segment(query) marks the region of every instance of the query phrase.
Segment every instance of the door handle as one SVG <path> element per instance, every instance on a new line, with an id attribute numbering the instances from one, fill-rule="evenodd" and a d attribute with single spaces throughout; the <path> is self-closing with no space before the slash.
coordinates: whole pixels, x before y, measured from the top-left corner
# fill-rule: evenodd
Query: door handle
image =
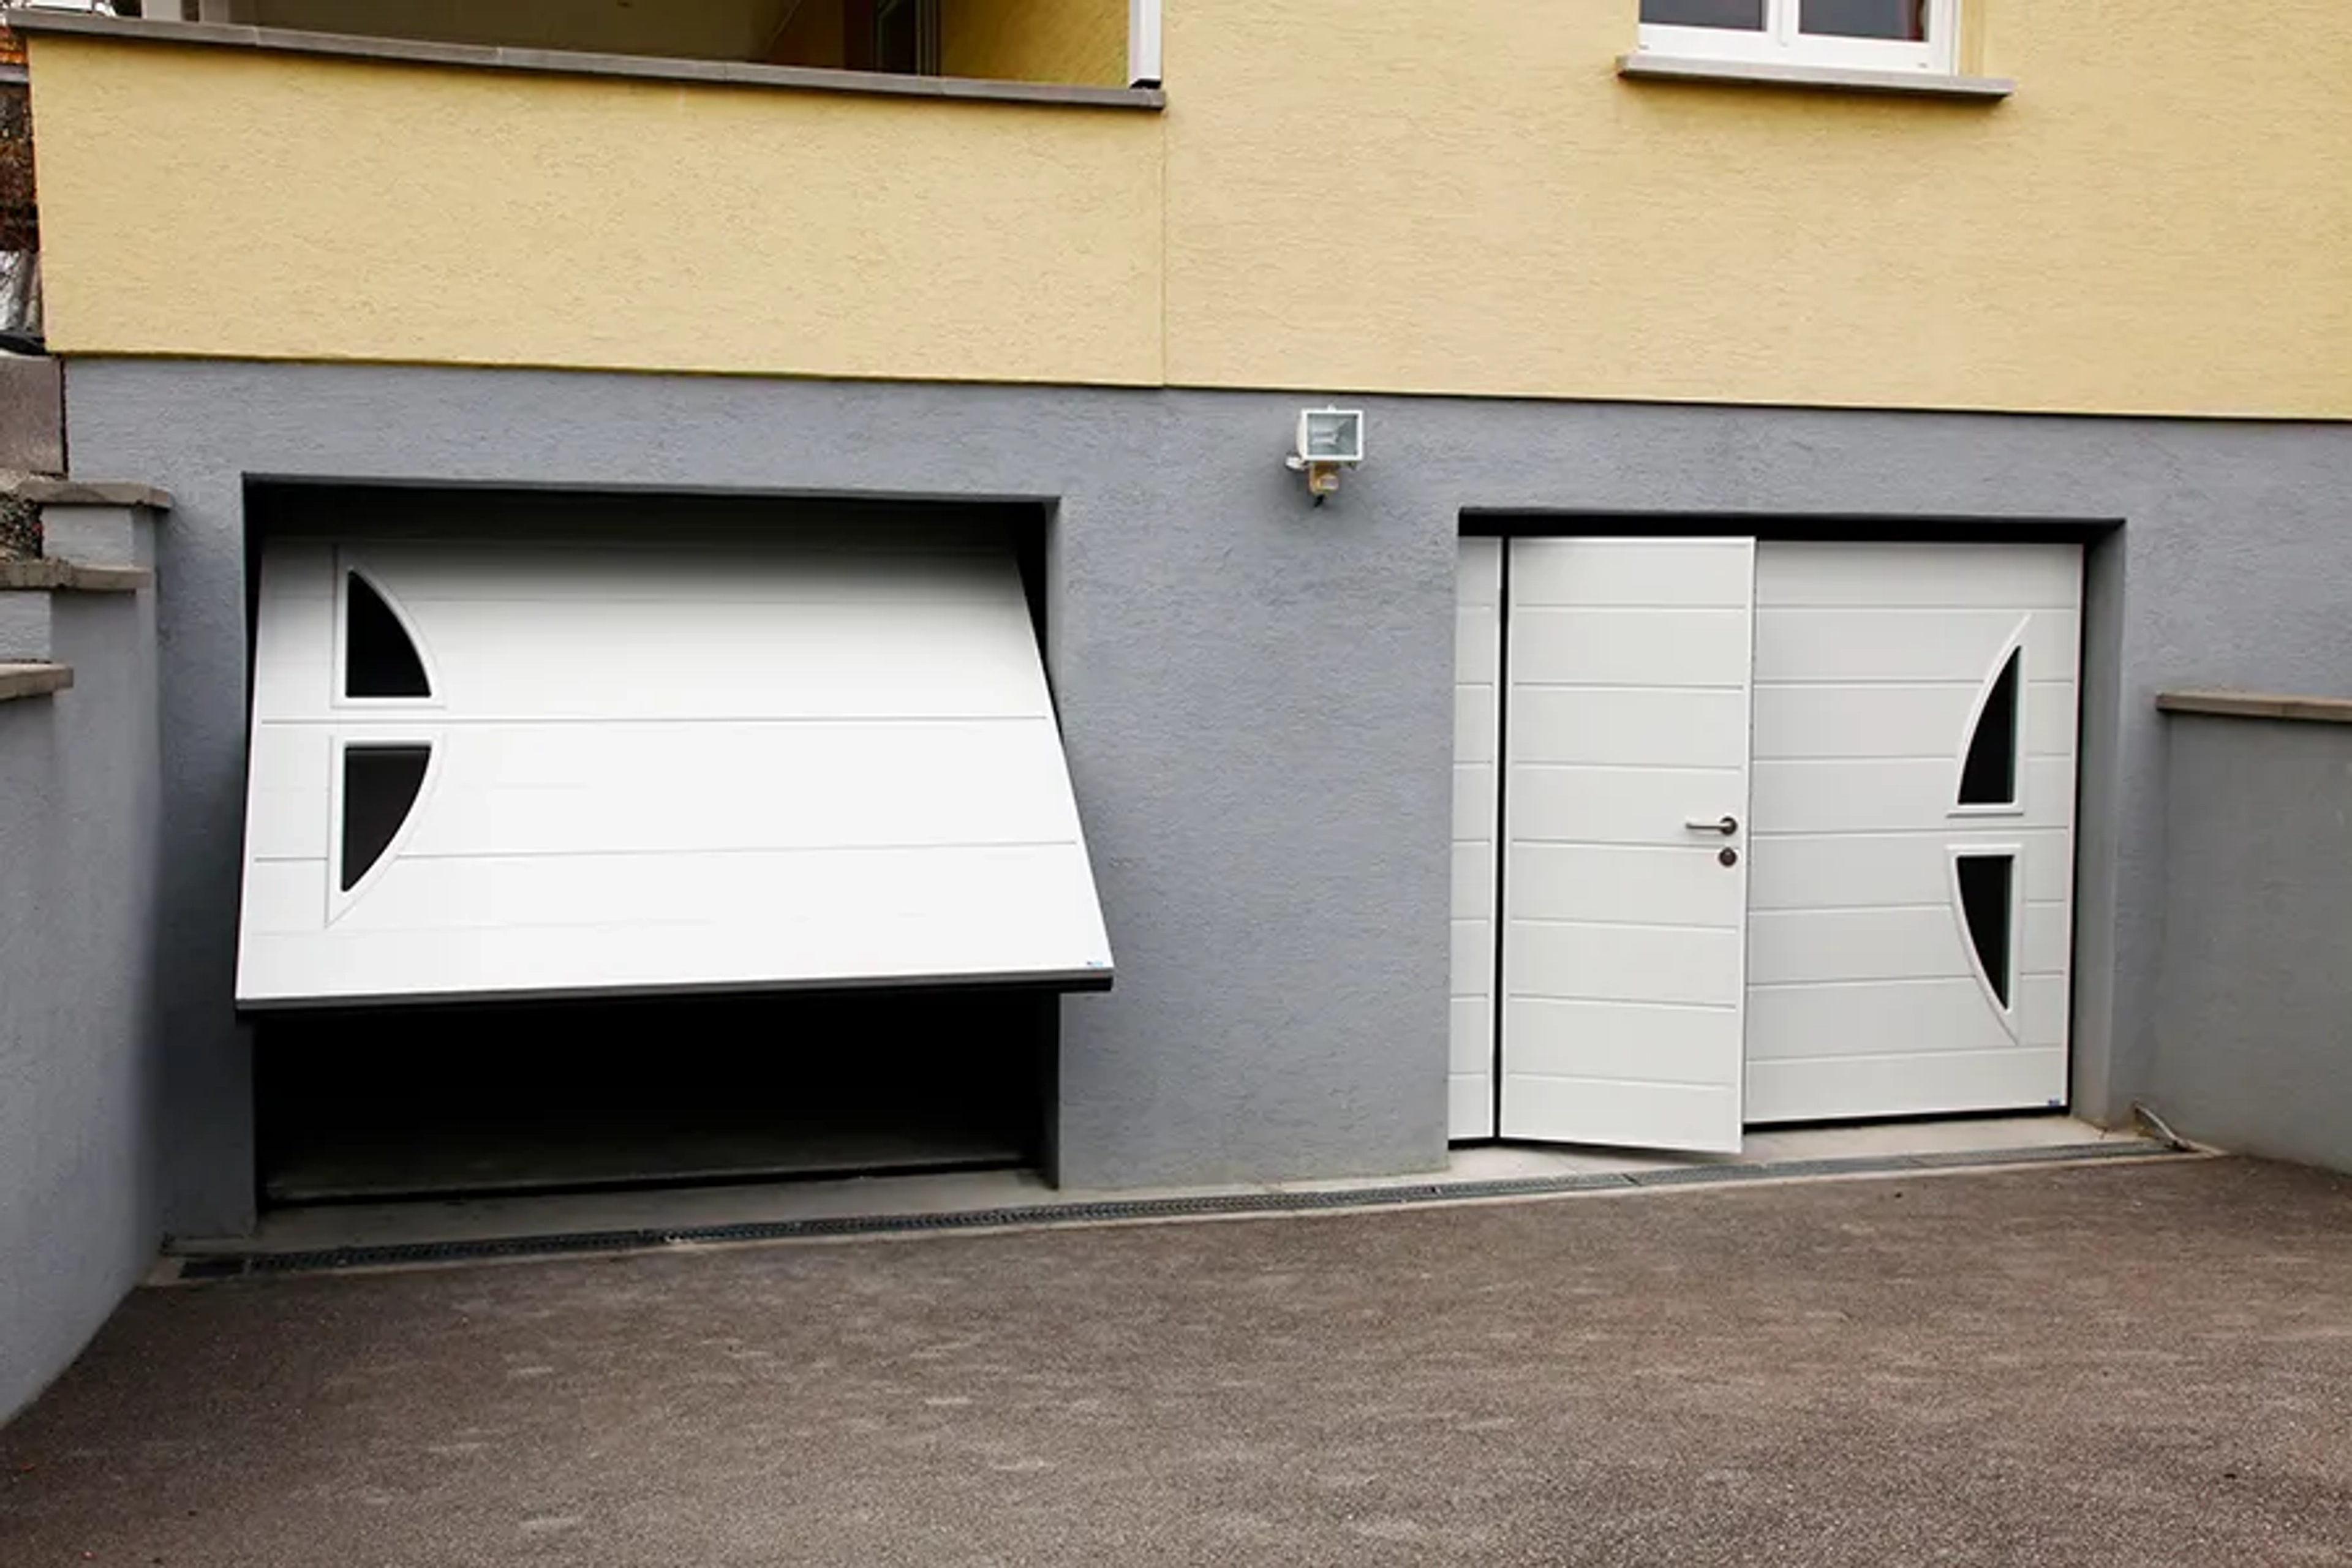
<path id="1" fill-rule="evenodd" d="M 1685 825 L 1689 831 L 1717 833 L 1727 837 L 1736 835 L 1740 828 L 1737 817 L 1727 815 L 1717 819 L 1687 819 Z"/>

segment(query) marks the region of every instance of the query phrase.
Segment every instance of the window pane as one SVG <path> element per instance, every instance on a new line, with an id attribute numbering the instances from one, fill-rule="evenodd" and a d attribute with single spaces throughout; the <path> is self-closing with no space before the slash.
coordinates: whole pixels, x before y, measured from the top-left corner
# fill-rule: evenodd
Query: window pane
<path id="1" fill-rule="evenodd" d="M 2021 650 L 2012 649 L 1987 698 L 1964 759 L 1957 804 L 1965 806 L 2014 805 L 2017 802 L 2018 746 Z"/>
<path id="2" fill-rule="evenodd" d="M 430 698 L 431 689 L 419 655 L 400 620 L 373 586 L 357 573 L 347 573 L 345 583 L 345 696 L 354 698 Z"/>
<path id="3" fill-rule="evenodd" d="M 1966 856 L 1957 865 L 1964 921 L 1986 978 L 2001 1007 L 2011 1004 L 2011 979 L 2010 960 L 2015 862 L 2010 856 Z"/>
<path id="4" fill-rule="evenodd" d="M 1766 0 L 1642 0 L 1640 20 L 1649 24 L 1759 31 L 1765 28 Z"/>
<path id="5" fill-rule="evenodd" d="M 1929 0 L 1801 0 L 1800 29 L 1809 35 L 1920 42 L 1927 40 L 1927 19 Z"/>
<path id="6" fill-rule="evenodd" d="M 344 783 L 342 803 L 341 889 L 350 892 L 388 849 L 414 807 L 429 766 L 430 747 L 418 745 L 350 747 L 344 753 Z"/>

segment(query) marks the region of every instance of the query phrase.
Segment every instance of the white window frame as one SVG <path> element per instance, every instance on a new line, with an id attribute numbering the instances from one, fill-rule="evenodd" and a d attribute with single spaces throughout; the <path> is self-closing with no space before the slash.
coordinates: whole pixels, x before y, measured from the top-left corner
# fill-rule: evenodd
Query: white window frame
<path id="1" fill-rule="evenodd" d="M 1921 43 L 1813 35 L 1800 31 L 1801 0 L 1764 0 L 1766 25 L 1760 31 L 1641 23 L 1639 52 L 1680 58 L 1955 76 L 1958 69 L 1957 32 L 1960 0 L 1928 0 L 1928 41 Z"/>

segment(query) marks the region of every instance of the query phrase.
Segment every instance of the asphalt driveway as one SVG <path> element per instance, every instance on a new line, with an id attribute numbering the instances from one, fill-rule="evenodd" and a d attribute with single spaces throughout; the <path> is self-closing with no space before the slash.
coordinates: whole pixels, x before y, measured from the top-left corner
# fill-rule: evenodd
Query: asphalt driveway
<path id="1" fill-rule="evenodd" d="M 2195 1161 L 1640 1194 L 1446 1210 L 719 1251 L 144 1290 L 68 1379 L 0 1436 L 0 1564 L 276 1565 L 1414 1563 L 2248 1565 L 2352 1562 L 2352 1183 L 2248 1162 Z"/>

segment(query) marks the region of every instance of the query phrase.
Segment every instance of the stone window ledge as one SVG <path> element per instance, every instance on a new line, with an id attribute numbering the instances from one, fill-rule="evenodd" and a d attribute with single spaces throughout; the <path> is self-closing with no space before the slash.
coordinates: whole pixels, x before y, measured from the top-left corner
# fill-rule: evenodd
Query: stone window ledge
<path id="1" fill-rule="evenodd" d="M 1954 101 L 1990 104 L 2003 100 L 2017 91 L 2017 83 L 2010 79 L 1883 70 L 1786 63 L 1698 58 L 1637 52 L 1620 57 L 1616 69 L 1621 78 L 1638 82 L 1715 83 L 1744 86 L 1933 98 Z"/>
<path id="2" fill-rule="evenodd" d="M 2210 690 L 2185 690 L 2158 693 L 2157 709 L 2168 713 L 2280 721 L 2352 724 L 2352 700 L 2346 699 Z"/>
<path id="3" fill-rule="evenodd" d="M 6 10 L 5 23 L 19 34 L 75 34 L 123 40 L 228 47 L 381 62 L 911 98 L 1151 110 L 1165 108 L 1165 94 L 1158 89 L 1042 84 L 763 65 L 741 62 L 478 46 L 234 25 L 127 18 L 70 12 Z"/>
<path id="4" fill-rule="evenodd" d="M 49 663 L 0 663 L 0 702 L 45 697 L 70 689 L 75 682 L 71 667 Z"/>

